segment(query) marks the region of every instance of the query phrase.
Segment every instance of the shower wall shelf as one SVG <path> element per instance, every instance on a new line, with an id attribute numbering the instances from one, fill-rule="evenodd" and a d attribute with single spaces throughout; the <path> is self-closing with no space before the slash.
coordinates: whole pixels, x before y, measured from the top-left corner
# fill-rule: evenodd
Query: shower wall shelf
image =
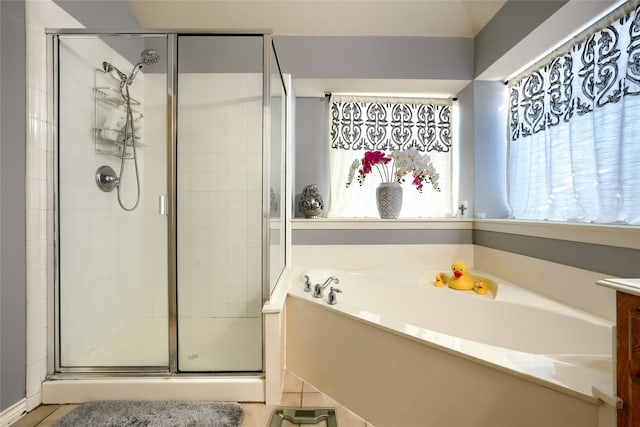
<path id="1" fill-rule="evenodd" d="M 133 157 L 131 134 L 127 136 L 125 142 L 124 128 L 126 117 L 126 104 L 119 89 L 107 86 L 95 86 L 94 90 L 95 108 L 95 124 L 93 130 L 95 153 L 115 156 L 119 158 L 123 156 L 128 159 Z M 140 111 L 140 102 L 131 97 L 131 104 L 133 115 L 133 121 L 136 149 L 144 145 L 140 143 L 142 130 L 143 117 Z M 104 74 L 99 69 L 96 73 L 96 83 L 99 77 L 97 73 Z"/>

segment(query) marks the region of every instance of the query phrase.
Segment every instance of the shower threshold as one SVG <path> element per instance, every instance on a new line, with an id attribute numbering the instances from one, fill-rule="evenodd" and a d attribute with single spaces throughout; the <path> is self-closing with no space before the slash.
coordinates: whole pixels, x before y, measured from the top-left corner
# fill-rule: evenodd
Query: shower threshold
<path id="1" fill-rule="evenodd" d="M 42 403 L 47 404 L 80 403 L 93 400 L 107 400 L 111 399 L 130 400 L 205 400 L 226 401 L 265 402 L 265 378 L 261 376 L 195 376 L 179 375 L 166 377 L 106 376 L 93 376 L 86 378 L 75 376 L 65 379 L 49 379 L 44 381 L 42 385 Z"/>

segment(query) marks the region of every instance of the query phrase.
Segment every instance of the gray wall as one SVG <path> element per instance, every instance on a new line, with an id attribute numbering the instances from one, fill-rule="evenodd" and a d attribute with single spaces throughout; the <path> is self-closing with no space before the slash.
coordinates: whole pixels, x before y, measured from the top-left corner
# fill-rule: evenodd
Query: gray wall
<path id="1" fill-rule="evenodd" d="M 292 245 L 351 245 L 406 244 L 472 244 L 472 230 L 455 228 L 456 224 L 452 224 L 450 229 L 433 229 L 429 230 L 419 229 L 361 229 L 349 230 L 339 229 L 293 230 Z"/>
<path id="2" fill-rule="evenodd" d="M 295 78 L 359 78 L 428 79 L 471 80 L 473 76 L 473 38 L 435 37 L 373 37 L 339 36 L 326 37 L 314 36 L 276 36 L 274 38 L 283 72 L 290 73 Z"/>
<path id="3" fill-rule="evenodd" d="M 474 111 L 475 99 L 474 83 L 472 82 L 463 89 L 458 95 L 457 105 L 459 116 L 458 115 L 459 124 L 454 123 L 454 127 L 458 132 L 457 145 L 454 149 L 459 157 L 459 172 L 458 177 L 459 187 L 459 202 L 466 201 L 468 203 L 465 215 L 470 218 L 473 214 L 475 205 L 474 196 L 474 125 L 475 115 Z M 454 214 L 458 214 L 457 207 Z"/>
<path id="4" fill-rule="evenodd" d="M 0 209 L 0 411 L 4 410 L 26 397 L 26 253 L 25 210 L 26 100 L 25 55 L 26 50 L 25 29 L 25 1 L 15 1 L 3 0 L 0 5 Z"/>
<path id="5" fill-rule="evenodd" d="M 300 154 L 295 157 L 294 168 L 294 174 L 292 186 L 294 195 L 294 214 L 297 218 L 303 216 L 298 207 L 299 197 L 304 187 L 309 184 L 317 184 L 321 193 L 325 207 L 322 216 L 326 216 L 329 200 L 330 179 L 329 174 L 327 114 L 328 114 L 328 101 L 324 98 L 296 98 L 295 135 L 295 153 Z"/>
<path id="6" fill-rule="evenodd" d="M 125 0 L 54 0 L 52 1 L 66 11 L 86 27 L 98 30 L 123 30 L 127 31 L 140 30 L 141 28 L 132 14 Z"/>
<path id="7" fill-rule="evenodd" d="M 600 273 L 614 277 L 640 277 L 640 250 L 627 248 L 546 238 L 480 230 L 473 230 L 473 244 L 540 259 Z"/>
<path id="8" fill-rule="evenodd" d="M 507 86 L 500 82 L 475 80 L 472 85 L 474 93 L 473 121 L 474 157 L 474 214 L 485 213 L 487 218 L 505 218 L 509 216 L 509 209 L 507 203 L 506 175 L 507 169 L 507 117 L 506 113 L 507 101 Z"/>
<path id="9" fill-rule="evenodd" d="M 543 1 L 535 0 L 509 0 L 503 6 L 490 21 L 475 37 L 474 62 L 474 76 L 478 76 L 490 66 L 564 5 L 566 0 Z"/>

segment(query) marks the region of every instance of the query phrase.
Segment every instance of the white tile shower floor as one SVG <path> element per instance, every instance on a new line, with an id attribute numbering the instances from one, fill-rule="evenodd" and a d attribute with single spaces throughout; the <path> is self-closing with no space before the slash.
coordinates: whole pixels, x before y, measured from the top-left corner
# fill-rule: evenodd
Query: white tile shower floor
<path id="1" fill-rule="evenodd" d="M 262 369 L 262 332 L 260 318 L 218 318 L 180 318 L 178 324 L 178 347 L 179 369 L 183 371 L 258 371 Z M 142 319 L 66 366 L 82 367 L 95 366 L 168 366 L 168 323 L 167 319 Z"/>

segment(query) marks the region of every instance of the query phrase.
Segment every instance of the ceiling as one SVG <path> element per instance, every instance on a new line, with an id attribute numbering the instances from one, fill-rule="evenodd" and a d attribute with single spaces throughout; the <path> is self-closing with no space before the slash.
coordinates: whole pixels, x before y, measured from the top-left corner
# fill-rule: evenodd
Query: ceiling
<path id="1" fill-rule="evenodd" d="M 210 29 L 253 32 L 271 31 L 274 36 L 402 36 L 425 37 L 475 37 L 500 10 L 508 0 L 133 0 L 125 0 L 133 16 L 142 28 L 176 30 Z M 340 92 L 358 87 L 358 92 L 372 92 L 407 93 L 437 96 L 456 93 L 467 85 L 468 81 L 419 80 L 325 79 L 302 79 L 294 77 L 294 85 L 297 95 L 313 96 L 327 92 Z M 575 30 L 580 22 L 587 20 L 608 4 L 623 2 L 620 0 L 555 0 L 567 4 L 564 11 L 540 27 L 532 41 L 522 42 L 519 51 L 527 53 L 529 58 L 534 57 Z M 505 73 L 502 69 L 510 69 L 523 59 L 504 55 L 493 68 L 485 71 L 484 79 L 502 79 Z"/>
<path id="2" fill-rule="evenodd" d="M 468 37 L 474 37 L 498 11 L 507 0 L 269 0 L 164 0 L 160 1 L 138 0 L 126 0 L 133 14 L 143 28 L 215 28 L 253 30 L 272 30 L 274 35 L 322 35 L 327 36 L 350 35 L 370 35 Z"/>
<path id="3" fill-rule="evenodd" d="M 500 9 L 507 0 L 164 0 L 160 1 L 138 0 L 127 0 L 131 12 L 142 28 L 183 29 L 213 28 L 236 31 L 241 30 L 267 30 L 278 36 L 420 36 L 443 37 L 474 37 Z M 294 79 L 294 85 L 299 96 L 320 94 L 327 91 L 338 92 L 349 90 L 400 93 L 418 93 L 439 96 L 455 93 L 469 82 L 464 81 L 408 80 L 360 80 Z"/>

